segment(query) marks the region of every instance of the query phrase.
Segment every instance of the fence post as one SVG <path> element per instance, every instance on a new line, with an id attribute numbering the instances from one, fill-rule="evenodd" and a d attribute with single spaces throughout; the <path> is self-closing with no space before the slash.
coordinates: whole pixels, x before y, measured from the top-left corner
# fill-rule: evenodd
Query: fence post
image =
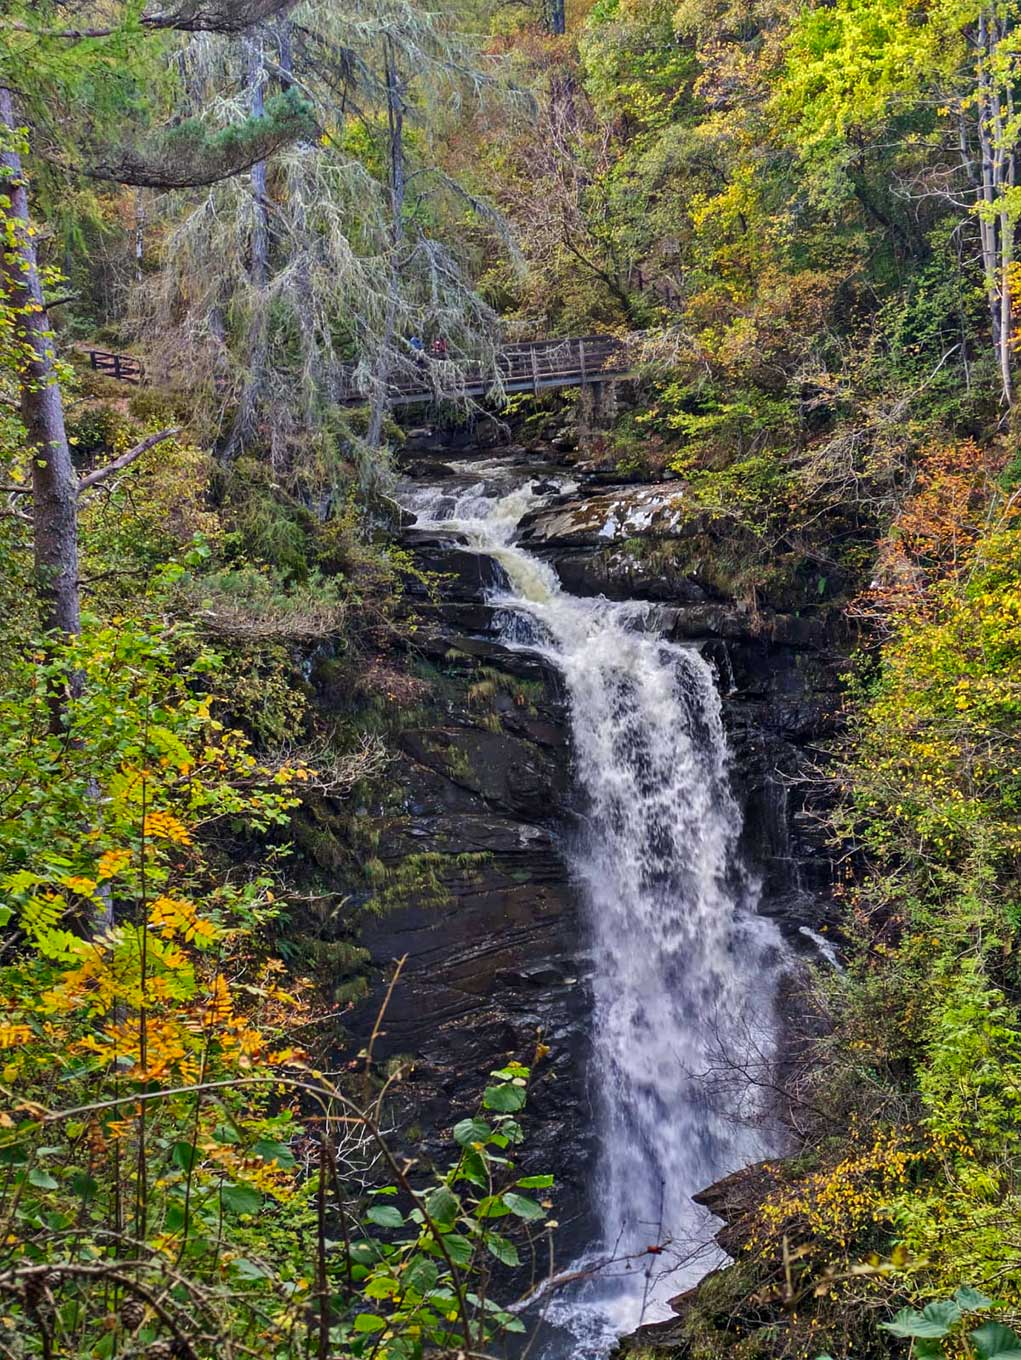
<path id="1" fill-rule="evenodd" d="M 122 378 L 120 354 L 113 354 L 113 375 L 116 379 Z"/>
<path id="2" fill-rule="evenodd" d="M 530 345 L 530 352 L 533 382 L 533 390 L 536 395 L 539 391 L 539 376 L 535 344 Z"/>
<path id="3" fill-rule="evenodd" d="M 585 341 L 583 337 L 579 341 L 579 352 L 581 379 L 582 386 L 586 385 L 587 379 L 585 357 Z"/>

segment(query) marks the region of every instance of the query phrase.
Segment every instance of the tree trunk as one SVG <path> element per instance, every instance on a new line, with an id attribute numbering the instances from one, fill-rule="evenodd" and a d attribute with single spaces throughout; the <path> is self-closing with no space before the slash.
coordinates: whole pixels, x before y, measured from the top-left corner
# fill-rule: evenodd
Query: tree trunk
<path id="1" fill-rule="evenodd" d="M 21 408 L 31 454 L 34 518 L 34 564 L 44 610 L 44 626 L 72 637 L 80 630 L 80 604 L 78 574 L 77 481 L 66 434 L 62 398 L 57 378 L 53 340 L 43 296 L 35 246 L 30 224 L 27 185 L 18 148 L 18 122 L 12 90 L 0 87 L 0 129 L 7 146 L 0 154 L 0 171 L 6 181 L 8 238 L 1 265 L 7 301 L 17 316 L 18 372 L 21 391 Z"/>
<path id="2" fill-rule="evenodd" d="M 993 346 L 1000 375 L 1001 401 L 1010 409 L 1014 401 L 1013 360 L 1014 343 L 1010 267 L 1013 261 L 1013 226 L 1005 212 L 994 213 L 995 207 L 1015 178 L 1013 154 L 1008 154 L 1006 141 L 1014 133 L 1005 127 L 1000 89 L 994 69 L 996 50 L 1005 36 L 994 11 L 980 14 L 977 27 L 978 73 L 975 113 L 981 158 L 980 198 L 984 210 L 979 222 L 985 284 L 989 301 Z"/>
<path id="3" fill-rule="evenodd" d="M 545 0 L 544 7 L 546 26 L 549 33 L 559 36 L 566 33 L 566 23 L 565 0 Z"/>

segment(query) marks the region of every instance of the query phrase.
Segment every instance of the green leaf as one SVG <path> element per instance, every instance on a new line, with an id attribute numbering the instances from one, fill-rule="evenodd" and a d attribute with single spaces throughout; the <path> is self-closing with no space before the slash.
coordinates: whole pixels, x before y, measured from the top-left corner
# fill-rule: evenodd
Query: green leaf
<path id="1" fill-rule="evenodd" d="M 454 1126 L 453 1135 L 456 1142 L 462 1147 L 471 1145 L 473 1143 L 483 1143 L 487 1141 L 492 1132 L 491 1126 L 483 1120 L 476 1118 L 468 1118 L 460 1121 Z"/>
<path id="2" fill-rule="evenodd" d="M 171 1162 L 180 1169 L 186 1172 L 191 1171 L 197 1159 L 197 1148 L 190 1143 L 182 1141 L 174 1144 L 171 1155 Z"/>
<path id="3" fill-rule="evenodd" d="M 520 1265 L 520 1259 L 516 1244 L 496 1233 L 488 1232 L 484 1234 L 484 1243 L 491 1254 L 504 1265 L 515 1267 Z"/>
<path id="4" fill-rule="evenodd" d="M 253 1150 L 254 1154 L 267 1161 L 274 1162 L 283 1169 L 293 1168 L 296 1164 L 294 1155 L 285 1144 L 269 1139 L 260 1139 L 255 1144 Z"/>
<path id="5" fill-rule="evenodd" d="M 466 1238 L 457 1234 L 446 1234 L 441 1238 L 448 1254 L 455 1265 L 463 1267 L 469 1265 L 473 1256 L 473 1250 L 472 1243 Z"/>
<path id="6" fill-rule="evenodd" d="M 504 1113 L 512 1113 L 522 1109 L 526 1102 L 527 1094 L 525 1088 L 509 1084 L 500 1085 L 486 1088 L 483 1098 L 485 1108 Z"/>
<path id="7" fill-rule="evenodd" d="M 369 1280 L 362 1291 L 365 1297 L 375 1300 L 383 1300 L 393 1298 L 400 1292 L 400 1283 L 391 1275 L 377 1275 Z"/>
<path id="8" fill-rule="evenodd" d="M 518 1187 L 525 1188 L 548 1188 L 553 1186 L 554 1182 L 554 1177 L 550 1174 L 534 1175 L 521 1178 L 516 1183 Z"/>
<path id="9" fill-rule="evenodd" d="M 962 1286 L 955 1293 L 954 1300 L 963 1312 L 972 1311 L 992 1307 L 993 1301 L 979 1291 L 969 1286 Z"/>
<path id="10" fill-rule="evenodd" d="M 362 1240 L 353 1241 L 350 1248 L 350 1254 L 353 1261 L 365 1265 L 375 1264 L 379 1261 L 382 1253 L 381 1244 L 375 1240 Z"/>
<path id="11" fill-rule="evenodd" d="M 955 1302 L 949 1300 L 930 1303 L 920 1312 L 906 1308 L 899 1311 L 891 1322 L 879 1325 L 896 1336 L 908 1338 L 936 1338 L 945 1336 L 961 1315 L 961 1311 Z"/>
<path id="12" fill-rule="evenodd" d="M 435 1288 L 439 1277 L 439 1271 L 435 1262 L 423 1257 L 413 1258 L 402 1277 L 402 1281 L 405 1291 L 413 1291 L 420 1295 L 425 1295 Z"/>
<path id="13" fill-rule="evenodd" d="M 503 1195 L 504 1203 L 511 1213 L 525 1220 L 532 1221 L 545 1218 L 545 1210 L 533 1200 L 510 1191 Z"/>
<path id="14" fill-rule="evenodd" d="M 387 1325 L 385 1319 L 374 1314 L 362 1312 L 356 1315 L 353 1325 L 356 1332 L 369 1333 L 383 1330 Z"/>
<path id="15" fill-rule="evenodd" d="M 272 1278 L 272 1273 L 263 1266 L 246 1258 L 236 1258 L 230 1262 L 230 1269 L 240 1279 L 253 1281 Z"/>
<path id="16" fill-rule="evenodd" d="M 486 1187 L 489 1181 L 485 1158 L 473 1148 L 468 1148 L 463 1153 L 458 1167 L 457 1178 L 466 1180 L 479 1187 Z"/>
<path id="17" fill-rule="evenodd" d="M 261 1208 L 263 1201 L 262 1195 L 251 1187 L 232 1185 L 224 1185 L 221 1190 L 221 1200 L 224 1206 L 228 1211 L 239 1214 L 254 1214 Z"/>
<path id="18" fill-rule="evenodd" d="M 452 1226 L 456 1220 L 460 1209 L 460 1202 L 455 1194 L 447 1187 L 441 1185 L 432 1191 L 426 1198 L 424 1207 L 430 1218 L 440 1227 Z"/>
<path id="19" fill-rule="evenodd" d="M 404 1217 L 400 1210 L 391 1205 L 374 1205 L 368 1209 L 366 1216 L 369 1221 L 377 1226 L 387 1228 L 401 1228 L 404 1224 Z"/>
<path id="20" fill-rule="evenodd" d="M 980 1328 L 971 1332 L 970 1336 L 980 1360 L 1021 1360 L 1021 1341 L 1012 1330 L 997 1322 L 988 1322 Z"/>
<path id="21" fill-rule="evenodd" d="M 912 1360 L 945 1360 L 945 1354 L 942 1341 L 938 1339 L 930 1339 L 916 1338 L 912 1353 Z"/>
<path id="22" fill-rule="evenodd" d="M 41 1168 L 32 1168 L 28 1173 L 27 1178 L 30 1184 L 35 1187 L 40 1189 L 51 1190 L 58 1188 L 59 1182 L 48 1172 Z"/>
<path id="23" fill-rule="evenodd" d="M 504 1195 L 492 1195 L 484 1198 L 479 1202 L 476 1208 L 476 1215 L 479 1219 L 503 1217 L 507 1215 L 510 1211 L 504 1201 Z"/>
<path id="24" fill-rule="evenodd" d="M 86 1200 L 92 1199 L 98 1191 L 98 1182 L 90 1175 L 84 1171 L 78 1170 L 73 1173 L 70 1178 L 70 1185 L 75 1194 Z"/>

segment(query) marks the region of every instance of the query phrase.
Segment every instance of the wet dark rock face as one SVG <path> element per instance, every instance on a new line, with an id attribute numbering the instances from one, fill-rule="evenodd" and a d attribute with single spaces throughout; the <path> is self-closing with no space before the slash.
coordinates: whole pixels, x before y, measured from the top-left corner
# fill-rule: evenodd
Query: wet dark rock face
<path id="1" fill-rule="evenodd" d="M 412 1059 L 410 1073 L 401 1087 L 413 1124 L 409 1137 L 419 1153 L 439 1159 L 449 1156 L 451 1126 L 475 1109 L 490 1071 L 515 1057 L 532 1066 L 539 1042 L 549 1050 L 538 1064 L 526 1114 L 527 1164 L 533 1170 L 556 1170 L 561 1204 L 585 1206 L 592 1124 L 585 1085 L 588 1001 L 587 964 L 582 952 L 577 899 L 559 844 L 570 817 L 570 735 L 558 676 L 544 662 L 501 646 L 494 611 L 484 602 L 487 589 L 500 583 L 500 570 L 493 561 L 410 531 L 406 541 L 422 571 L 445 573 L 439 600 L 412 579 L 416 624 L 408 639 L 409 656 L 442 676 L 438 701 L 399 737 L 399 756 L 386 778 L 401 789 L 401 810 L 382 823 L 378 855 L 389 870 L 423 856 L 438 862 L 443 892 L 409 890 L 405 903 L 365 922 L 358 936 L 380 970 L 407 956 L 374 1051 L 377 1060 Z M 367 1036 L 382 992 L 378 987 L 349 1020 L 355 1038 Z M 589 1233 L 581 1207 L 574 1215 L 558 1209 L 566 1242 L 581 1245 Z"/>
<path id="2" fill-rule="evenodd" d="M 379 857 L 390 870 L 424 856 L 438 862 L 445 895 L 409 892 L 403 904 L 367 921 L 359 935 L 379 971 L 408 956 L 374 1051 L 377 1059 L 411 1058 L 415 1064 L 404 1085 L 418 1149 L 442 1158 L 451 1124 L 473 1109 L 489 1071 L 515 1056 L 530 1064 L 538 1041 L 547 1046 L 525 1116 L 528 1167 L 556 1173 L 561 1263 L 584 1241 L 594 1148 L 586 1071 L 589 994 L 578 897 L 560 849 L 574 813 L 569 725 L 558 676 L 542 660 L 501 646 L 497 617 L 485 598 L 503 575 L 493 560 L 411 528 L 404 539 L 421 570 L 445 574 L 437 597 L 415 578 L 407 584 L 417 620 L 408 640 L 409 655 L 443 678 L 437 696 L 402 732 L 398 759 L 386 778 L 400 789 L 400 807 L 380 820 Z M 797 947 L 815 952 L 800 928 L 825 929 L 830 868 L 820 817 L 826 792 L 814 776 L 819 746 L 833 733 L 847 642 L 830 618 L 749 609 L 704 590 L 697 580 L 658 575 L 635 565 L 655 559 L 640 549 L 679 531 L 675 501 L 681 490 L 673 483 L 661 487 L 592 485 L 525 523 L 528 546 L 550 560 L 570 591 L 649 600 L 648 626 L 701 647 L 718 671 L 734 760 L 734 788 L 745 813 L 744 854 L 763 884 L 762 911 L 776 917 Z M 368 1036 L 383 985 L 351 1017 L 355 1036 Z M 423 481 L 439 480 L 430 460 Z"/>

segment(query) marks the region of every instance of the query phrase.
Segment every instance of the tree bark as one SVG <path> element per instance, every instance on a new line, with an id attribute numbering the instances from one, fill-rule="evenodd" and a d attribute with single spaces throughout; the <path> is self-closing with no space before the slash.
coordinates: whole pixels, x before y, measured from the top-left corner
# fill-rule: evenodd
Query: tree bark
<path id="1" fill-rule="evenodd" d="M 80 601 L 78 575 L 77 481 L 66 433 L 62 398 L 57 377 L 53 339 L 44 302 L 36 250 L 30 222 L 27 186 L 18 146 L 18 120 L 12 90 L 0 86 L 0 132 L 7 146 L 0 153 L 0 172 L 5 180 L 7 229 L 2 268 L 6 300 L 17 316 L 16 332 L 20 353 L 18 363 L 22 416 L 26 428 L 31 459 L 34 512 L 34 565 L 43 606 L 45 627 L 71 637 L 80 630 Z"/>
<path id="2" fill-rule="evenodd" d="M 544 0 L 544 14 L 546 26 L 549 33 L 556 36 L 564 35 L 566 31 L 566 23 L 565 0 Z"/>
<path id="3" fill-rule="evenodd" d="M 994 350 L 1000 375 L 1001 400 L 1009 409 L 1014 403 L 1013 355 L 1014 343 L 1010 269 L 1014 254 L 1013 227 L 1006 212 L 995 212 L 995 206 L 1014 179 L 1014 156 L 1007 151 L 1006 140 L 1009 135 L 1004 123 L 1000 92 L 992 71 L 995 52 L 1004 35 L 994 11 L 980 13 L 977 26 L 978 72 L 975 112 L 980 156 L 980 197 L 984 211 L 978 220 Z"/>

